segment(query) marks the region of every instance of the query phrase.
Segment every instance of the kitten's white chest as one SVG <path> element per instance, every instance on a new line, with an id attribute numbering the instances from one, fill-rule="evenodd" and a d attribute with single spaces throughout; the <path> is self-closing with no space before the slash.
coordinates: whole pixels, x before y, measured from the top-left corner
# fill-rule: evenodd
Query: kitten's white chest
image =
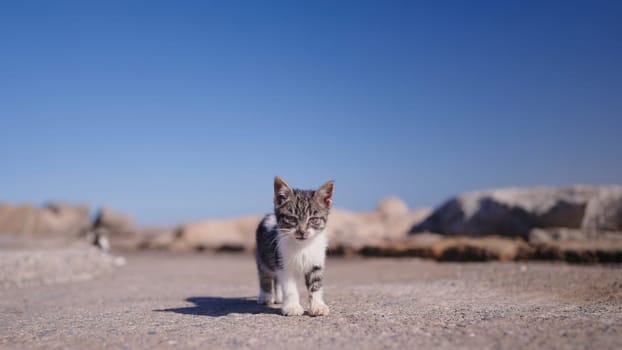
<path id="1" fill-rule="evenodd" d="M 307 242 L 301 242 L 289 240 L 280 244 L 281 251 L 286 269 L 304 273 L 309 271 L 315 266 L 324 266 L 327 244 L 326 233 L 320 233 Z"/>

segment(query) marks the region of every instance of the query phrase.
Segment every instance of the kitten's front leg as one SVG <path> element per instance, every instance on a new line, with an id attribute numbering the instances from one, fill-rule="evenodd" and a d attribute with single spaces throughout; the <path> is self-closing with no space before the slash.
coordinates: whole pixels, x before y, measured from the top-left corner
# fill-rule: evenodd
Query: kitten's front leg
<path id="1" fill-rule="evenodd" d="M 295 279 L 292 273 L 284 270 L 280 270 L 278 274 L 277 279 L 278 283 L 282 285 L 283 299 L 283 305 L 281 310 L 283 315 L 290 316 L 298 316 L 304 314 L 304 308 L 300 305 L 299 296 L 297 288 Z"/>
<path id="2" fill-rule="evenodd" d="M 269 275 L 260 269 L 258 273 L 259 277 L 260 292 L 257 301 L 258 304 L 265 305 L 274 304 L 274 292 L 273 294 L 274 287 L 273 278 Z"/>
<path id="3" fill-rule="evenodd" d="M 323 289 L 322 285 L 323 281 L 323 271 L 322 267 L 318 265 L 314 265 L 310 271 L 305 274 L 305 281 L 309 294 L 309 302 L 310 306 L 309 311 L 309 315 L 314 316 L 323 316 L 329 314 L 329 309 L 323 300 Z"/>
<path id="4" fill-rule="evenodd" d="M 283 289 L 281 283 L 276 279 L 274 284 L 275 286 L 275 303 L 278 304 L 282 304 L 283 302 Z"/>

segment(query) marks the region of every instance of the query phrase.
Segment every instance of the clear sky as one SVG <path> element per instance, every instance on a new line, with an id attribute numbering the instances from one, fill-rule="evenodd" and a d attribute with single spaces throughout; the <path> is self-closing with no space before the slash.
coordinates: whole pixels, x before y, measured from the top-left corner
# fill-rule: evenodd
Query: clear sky
<path id="1" fill-rule="evenodd" d="M 0 201 L 42 203 L 51 199 L 90 203 L 95 208 L 103 204 L 131 213 L 142 224 L 176 223 L 187 220 L 271 211 L 273 175 L 280 175 L 294 185 L 311 189 L 330 179 L 336 180 L 335 205 L 355 210 L 372 210 L 379 198 L 395 193 L 413 207 L 436 205 L 457 192 L 494 187 L 613 183 L 622 183 L 622 1 L 247 1 L 15 1 L 0 3 Z"/>

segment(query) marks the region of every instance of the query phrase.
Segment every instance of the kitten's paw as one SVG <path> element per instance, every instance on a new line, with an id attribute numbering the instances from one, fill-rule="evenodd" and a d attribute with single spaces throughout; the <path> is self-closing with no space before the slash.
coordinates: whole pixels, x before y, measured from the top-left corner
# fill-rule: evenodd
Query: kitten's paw
<path id="1" fill-rule="evenodd" d="M 288 316 L 298 316 L 303 315 L 304 311 L 304 309 L 301 305 L 297 304 L 292 304 L 294 305 L 287 305 L 282 307 L 281 311 L 283 315 Z"/>
<path id="2" fill-rule="evenodd" d="M 260 305 L 269 305 L 274 304 L 274 299 L 271 294 L 266 294 L 262 293 L 258 296 L 257 303 Z"/>
<path id="3" fill-rule="evenodd" d="M 282 304 L 283 302 L 283 295 L 281 289 L 280 291 L 280 286 L 277 286 L 277 290 L 275 294 L 275 303 L 278 304 Z"/>
<path id="4" fill-rule="evenodd" d="M 308 312 L 310 316 L 325 316 L 329 314 L 329 307 L 323 302 L 313 302 L 311 304 Z"/>

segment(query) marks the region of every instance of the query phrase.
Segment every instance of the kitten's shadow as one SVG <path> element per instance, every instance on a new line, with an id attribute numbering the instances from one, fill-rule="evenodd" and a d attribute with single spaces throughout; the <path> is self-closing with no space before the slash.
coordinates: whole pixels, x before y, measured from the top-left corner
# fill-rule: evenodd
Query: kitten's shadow
<path id="1" fill-rule="evenodd" d="M 258 305 L 255 298 L 240 298 L 212 297 L 190 297 L 184 300 L 194 304 L 194 306 L 188 307 L 153 310 L 160 312 L 173 312 L 183 314 L 218 317 L 228 315 L 232 313 L 249 314 L 275 314 L 279 313 L 279 309 L 269 307 L 262 305 Z"/>

